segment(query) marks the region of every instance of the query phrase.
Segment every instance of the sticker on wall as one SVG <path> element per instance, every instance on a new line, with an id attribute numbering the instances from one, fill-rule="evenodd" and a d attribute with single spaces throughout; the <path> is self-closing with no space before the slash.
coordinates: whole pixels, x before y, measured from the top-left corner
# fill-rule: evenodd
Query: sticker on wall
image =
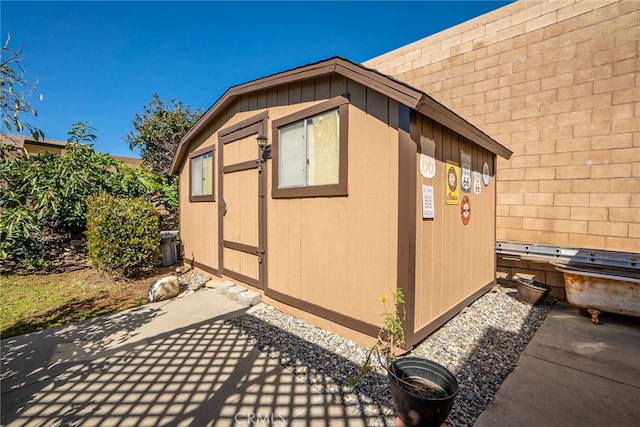
<path id="1" fill-rule="evenodd" d="M 461 170 L 461 185 L 462 191 L 467 193 L 471 191 L 472 184 L 471 179 L 471 155 L 460 150 Z"/>
<path id="2" fill-rule="evenodd" d="M 482 176 L 480 172 L 474 171 L 474 193 L 478 195 L 481 194 L 481 189 L 482 187 L 481 182 Z"/>
<path id="3" fill-rule="evenodd" d="M 420 136 L 420 172 L 424 178 L 434 178 L 436 171 L 435 148 L 435 142 L 433 139 L 422 136 Z"/>
<path id="4" fill-rule="evenodd" d="M 422 189 L 423 219 L 432 219 L 435 217 L 434 202 L 434 190 L 433 186 L 426 185 L 422 185 Z"/>
<path id="5" fill-rule="evenodd" d="M 455 164 L 446 161 L 446 171 L 447 171 L 445 184 L 446 204 L 451 205 L 457 205 L 459 201 L 459 178 L 460 174 L 459 167 Z"/>
<path id="6" fill-rule="evenodd" d="M 471 209 L 470 200 L 468 196 L 464 195 L 462 199 L 461 206 L 461 216 L 462 222 L 465 226 L 466 225 L 470 222 L 471 216 Z"/>
<path id="7" fill-rule="evenodd" d="M 484 185 L 487 186 L 489 185 L 490 176 L 490 172 L 488 163 L 486 162 L 484 162 L 482 168 L 482 176 Z"/>

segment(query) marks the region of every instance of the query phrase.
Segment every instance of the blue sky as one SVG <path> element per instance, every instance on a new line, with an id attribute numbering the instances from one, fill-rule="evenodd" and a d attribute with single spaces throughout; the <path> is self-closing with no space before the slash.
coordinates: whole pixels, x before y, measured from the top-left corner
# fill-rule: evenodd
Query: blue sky
<path id="1" fill-rule="evenodd" d="M 39 80 L 38 90 L 43 96 L 42 102 L 35 96 L 29 100 L 38 112 L 38 117 L 24 116 L 25 120 L 43 130 L 47 138 L 65 140 L 72 123 L 89 120 L 97 130 L 96 150 L 116 155 L 135 156 L 123 138 L 133 129 L 132 120 L 157 92 L 165 102 L 175 98 L 192 107 L 206 110 L 231 86 L 336 55 L 359 63 L 510 3 L 510 1 L 449 1 L 373 2 L 247 1 L 225 2 L 207 1 L 185 2 L 151 1 L 132 2 L 126 1 L 97 2 L 91 1 L 54 2 L 13 1 L 1 0 L 0 5 L 0 23 L 2 43 L 11 35 L 10 47 L 16 49 L 25 45 L 23 66 L 29 81 Z"/>

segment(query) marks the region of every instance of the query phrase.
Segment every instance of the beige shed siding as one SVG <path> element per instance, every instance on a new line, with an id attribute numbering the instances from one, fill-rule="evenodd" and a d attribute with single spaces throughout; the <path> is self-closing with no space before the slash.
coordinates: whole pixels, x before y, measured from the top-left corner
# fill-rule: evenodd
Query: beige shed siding
<path id="1" fill-rule="evenodd" d="M 254 246 L 258 246 L 258 173 L 257 169 L 252 169 L 224 175 L 224 196 L 227 211 L 224 217 L 224 239 Z M 255 134 L 234 143 L 225 145 L 224 150 L 224 165 L 228 166 L 258 158 Z"/>
<path id="2" fill-rule="evenodd" d="M 495 231 L 495 180 L 493 174 L 493 163 L 494 155 L 427 118 L 422 115 L 418 122 L 421 135 L 433 139 L 436 143 L 436 174 L 434 178 L 426 178 L 421 175 L 419 167 L 419 152 L 417 156 L 417 171 L 416 200 L 420 203 L 422 199 L 422 185 L 434 186 L 435 219 L 423 219 L 420 205 L 416 212 L 416 277 L 414 330 L 419 331 L 443 313 L 456 306 L 473 294 L 494 281 L 495 277 L 494 235 Z M 445 205 L 446 161 L 452 161 L 460 165 L 460 150 L 472 156 L 472 172 L 482 172 L 482 162 L 487 162 L 492 172 L 489 186 L 482 186 L 480 195 L 476 195 L 472 188 L 471 193 L 460 192 L 460 199 L 466 194 L 471 200 L 471 221 L 466 225 L 462 224 L 460 203 L 453 205 Z"/>
<path id="3" fill-rule="evenodd" d="M 511 160 L 498 159 L 497 239 L 533 243 L 637 252 L 640 247 L 640 218 L 633 213 L 640 207 L 640 15 L 640 2 L 626 0 L 562 1 L 520 1 L 373 59 L 363 64 L 423 90 L 514 151 Z"/>
<path id="4" fill-rule="evenodd" d="M 257 247 L 259 246 L 258 173 L 258 169 L 250 169 L 224 174 L 224 198 L 226 209 L 224 217 L 224 229 L 223 240 Z M 256 141 L 256 133 L 229 143 L 224 144 L 223 166 L 231 166 L 258 159 L 258 149 Z M 258 265 L 256 256 L 242 251 L 225 247 L 223 251 L 224 269 L 240 274 L 255 280 L 259 279 Z"/>
<path id="5" fill-rule="evenodd" d="M 258 280 L 259 276 L 259 267 L 256 261 L 256 256 L 240 251 L 224 247 L 223 251 L 224 261 L 224 268 L 231 271 L 242 274 L 251 279 Z"/>
<path id="6" fill-rule="evenodd" d="M 186 209 L 181 208 L 179 224 L 180 236 L 184 257 L 187 263 L 193 262 L 198 268 L 209 273 L 219 270 L 218 260 L 218 181 L 219 159 L 217 131 L 223 126 L 228 127 L 249 117 L 256 113 L 251 111 L 241 111 L 235 104 L 221 115 L 226 121 L 218 119 L 212 124 L 206 127 L 189 147 L 189 153 L 208 147 L 214 147 L 214 202 L 189 202 L 189 189 L 190 163 L 187 156 L 180 171 L 179 201 L 181 207 L 190 206 Z M 233 152 L 228 156 L 234 156 Z"/>
<path id="7" fill-rule="evenodd" d="M 214 202 L 204 202 L 190 203 L 189 196 L 190 161 L 186 160 L 179 176 L 180 183 L 179 190 L 179 202 L 182 207 L 189 205 L 189 209 L 181 209 L 179 226 L 181 243 L 185 259 L 207 267 L 217 269 L 217 263 L 218 249 L 217 244 L 218 238 L 216 213 L 218 204 Z M 195 144 L 191 152 L 201 148 L 212 147 L 213 138 L 209 138 L 199 145 Z M 214 172 L 218 167 L 218 160 L 216 151 L 214 149 Z M 214 173 L 214 194 L 218 193 L 215 187 L 218 175 Z"/>
<path id="8" fill-rule="evenodd" d="M 389 120 L 397 122 L 397 104 L 384 100 L 382 108 L 376 107 L 376 115 L 385 117 L 383 122 L 355 106 L 367 106 L 367 95 L 372 98 L 371 92 L 349 81 L 350 104 L 349 109 L 349 174 L 348 179 L 349 195 L 345 197 L 274 199 L 268 201 L 268 250 L 269 258 L 268 285 L 270 289 L 327 309 L 376 325 L 380 325 L 380 306 L 377 297 L 388 294 L 396 286 L 397 172 L 397 130 L 389 127 Z M 291 106 L 284 108 L 270 109 L 270 121 L 297 111 L 301 106 Z M 272 184 L 269 179 L 268 195 Z"/>
<path id="9" fill-rule="evenodd" d="M 189 152 L 211 145 L 217 145 L 217 132 L 267 109 L 269 114 L 268 131 L 269 136 L 272 121 L 335 96 L 349 93 L 349 195 L 345 197 L 274 199 L 270 197 L 272 186 L 271 176 L 272 160 L 266 163 L 267 183 L 267 282 L 270 289 L 317 306 L 379 326 L 381 308 L 377 296 L 386 295 L 396 287 L 397 239 L 398 135 L 397 131 L 398 105 L 364 86 L 339 76 L 328 76 L 261 91 L 256 94 L 242 96 L 232 104 L 222 118 L 207 127 L 190 147 Z M 188 203 L 188 184 L 180 187 L 180 203 L 190 208 L 181 210 L 180 231 L 186 258 L 206 266 L 205 270 L 218 269 L 217 192 L 218 173 L 215 174 L 216 202 Z M 225 144 L 224 159 L 225 164 L 243 160 L 246 154 L 230 153 Z M 241 253 L 225 248 L 225 262 L 242 263 Z M 189 162 L 185 161 L 180 174 L 181 183 L 189 183 Z M 218 149 L 214 153 L 214 168 L 218 172 Z M 229 224 L 225 223 L 225 233 L 230 233 Z M 242 217 L 249 227 L 249 219 Z M 236 235 L 243 228 L 239 224 Z M 364 283 L 367 292 L 361 291 Z"/>
<path id="10" fill-rule="evenodd" d="M 348 196 L 285 198 L 272 196 L 274 160 L 270 159 L 263 166 L 266 177 L 266 248 L 261 269 L 266 265 L 265 299 L 279 308 L 330 329 L 345 332 L 343 326 L 374 336 L 380 324 L 382 308 L 378 296 L 391 294 L 398 286 L 409 292 L 408 340 L 413 344 L 438 327 L 492 284 L 495 277 L 493 246 L 495 230 L 494 155 L 451 130 L 401 105 L 395 100 L 351 79 L 333 74 L 255 91 L 229 100 L 224 110 L 217 110 L 210 123 L 194 131 L 187 141 L 193 141 L 182 154 L 215 145 L 214 165 L 217 172 L 221 156 L 225 165 L 242 164 L 255 157 L 256 143 L 254 134 L 219 147 L 218 133 L 232 134 L 232 126 L 268 111 L 266 133 L 271 145 L 273 122 L 329 99 L 348 94 Z M 260 284 L 256 255 L 241 252 L 258 245 L 257 241 L 247 240 L 243 233 L 250 230 L 254 237 L 259 218 L 248 213 L 259 209 L 246 198 L 257 192 L 258 171 L 248 168 L 224 174 L 224 195 L 227 205 L 224 227 L 225 238 L 242 244 L 224 248 L 223 260 L 226 273 L 242 271 L 245 278 Z M 188 262 L 195 257 L 196 267 L 219 274 L 218 231 L 219 176 L 216 172 L 215 202 L 189 203 L 188 185 L 181 185 L 181 236 Z M 472 219 L 466 227 L 461 222 L 460 205 L 446 206 L 444 202 L 444 162 L 450 160 L 459 163 L 460 149 L 472 155 L 472 170 L 481 171 L 483 161 L 489 162 L 492 174 L 491 185 L 482 188 L 482 194 L 462 193 L 471 197 Z M 434 179 L 423 179 L 419 174 L 419 133 L 436 139 L 437 174 Z M 421 216 L 421 187 L 423 183 L 435 186 L 436 220 L 423 220 Z M 189 164 L 187 155 L 181 163 L 180 182 L 189 183 Z M 240 200 L 246 200 L 247 212 L 232 212 Z M 399 130 L 401 113 L 403 125 L 409 119 L 409 129 Z M 399 164 L 411 166 L 399 170 Z M 246 268 L 252 263 L 255 269 Z"/>

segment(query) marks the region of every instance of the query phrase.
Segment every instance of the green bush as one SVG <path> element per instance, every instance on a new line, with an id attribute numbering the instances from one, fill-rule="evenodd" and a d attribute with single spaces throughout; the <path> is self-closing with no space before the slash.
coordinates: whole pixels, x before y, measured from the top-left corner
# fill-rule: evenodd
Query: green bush
<path id="1" fill-rule="evenodd" d="M 163 176 L 157 175 L 142 168 L 131 168 L 107 155 L 94 151 L 88 143 L 94 140 L 93 128 L 84 123 L 77 123 L 72 128 L 69 141 L 62 155 L 47 153 L 31 156 L 26 153 L 18 153 L 14 148 L 0 145 L 0 269 L 16 270 L 37 268 L 45 271 L 51 255 L 45 248 L 57 242 L 81 238 L 86 228 L 87 209 L 85 199 L 89 196 L 105 192 L 114 196 L 131 198 L 142 197 L 172 214 L 178 211 L 177 185 Z M 175 228 L 175 224 L 166 221 L 176 215 L 167 215 L 162 229 Z"/>
<path id="2" fill-rule="evenodd" d="M 105 193 L 98 195 L 87 197 L 87 229 L 86 234 L 89 260 L 93 267 L 114 274 L 126 277 L 132 277 L 154 268 L 160 262 L 159 235 L 159 215 L 154 206 L 143 198 L 118 198 Z"/>
<path id="3" fill-rule="evenodd" d="M 0 260 L 4 260 L 8 258 L 9 252 L 11 250 L 14 258 L 23 260 L 25 271 L 31 271 L 40 267 L 45 263 L 43 251 L 44 245 L 41 229 L 35 222 L 35 216 L 28 206 L 22 205 L 17 205 L 15 207 L 1 211 L 0 218 Z"/>

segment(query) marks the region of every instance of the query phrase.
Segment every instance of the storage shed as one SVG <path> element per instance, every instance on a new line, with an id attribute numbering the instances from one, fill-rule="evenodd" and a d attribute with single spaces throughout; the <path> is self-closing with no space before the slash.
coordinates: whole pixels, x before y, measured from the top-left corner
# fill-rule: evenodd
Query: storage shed
<path id="1" fill-rule="evenodd" d="M 382 321 L 379 297 L 401 287 L 406 297 L 406 345 L 414 345 L 495 284 L 495 156 L 510 157 L 510 151 L 423 92 L 346 59 L 335 57 L 229 88 L 181 140 L 170 171 L 180 177 L 180 234 L 186 262 L 208 273 L 233 279 L 260 290 L 268 301 L 315 324 L 349 336 L 350 330 L 375 337 Z"/>

